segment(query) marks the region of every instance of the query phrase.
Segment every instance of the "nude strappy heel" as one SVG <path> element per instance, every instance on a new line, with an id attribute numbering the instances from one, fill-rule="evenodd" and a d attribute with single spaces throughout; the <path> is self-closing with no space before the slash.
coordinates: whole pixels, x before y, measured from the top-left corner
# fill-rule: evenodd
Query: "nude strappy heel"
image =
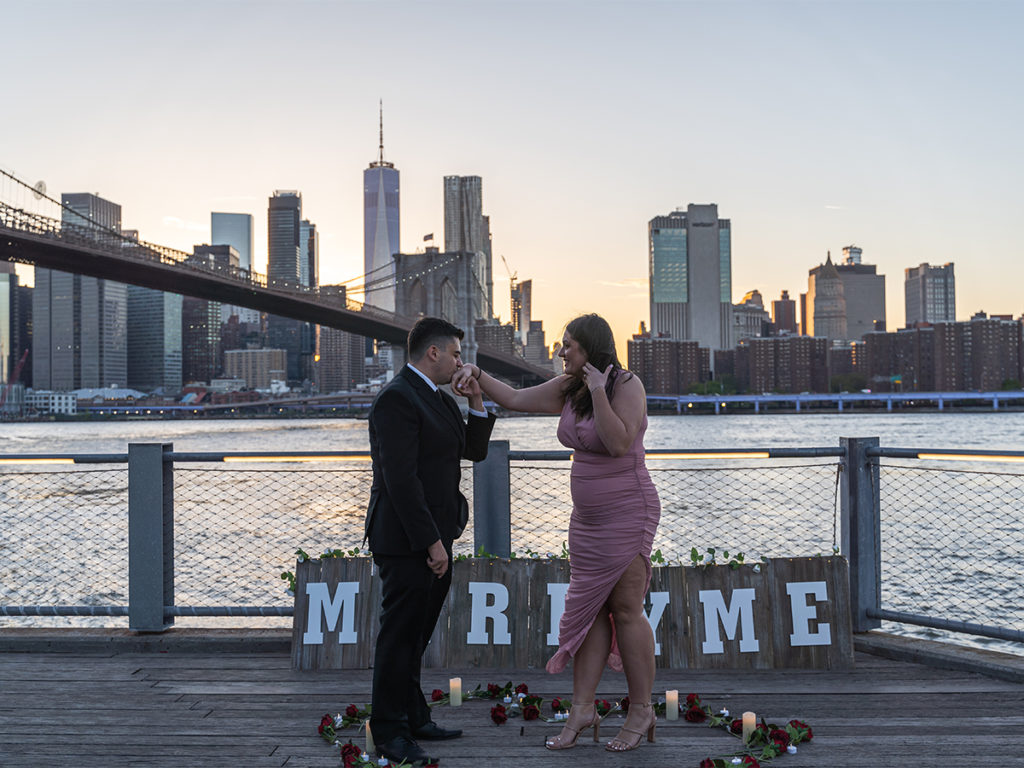
<path id="1" fill-rule="evenodd" d="M 646 709 L 649 713 L 649 725 L 644 729 L 635 730 L 624 725 L 614 739 L 606 745 L 605 750 L 613 752 L 622 752 L 636 749 L 640 744 L 646 729 L 647 739 L 650 743 L 655 742 L 656 716 L 650 703 L 646 704 L 634 704 L 630 708 Z M 623 734 L 632 734 L 635 738 L 626 739 Z"/>
<path id="2" fill-rule="evenodd" d="M 545 747 L 550 750 L 555 750 L 568 749 L 576 746 L 580 733 L 590 727 L 594 728 L 594 742 L 599 741 L 599 727 L 601 722 L 601 718 L 596 709 L 591 720 L 578 728 L 573 728 L 567 724 L 564 726 L 563 733 L 567 730 L 572 733 L 572 737 L 570 741 L 564 741 L 561 733 L 553 737 L 548 738 L 545 742 Z"/>

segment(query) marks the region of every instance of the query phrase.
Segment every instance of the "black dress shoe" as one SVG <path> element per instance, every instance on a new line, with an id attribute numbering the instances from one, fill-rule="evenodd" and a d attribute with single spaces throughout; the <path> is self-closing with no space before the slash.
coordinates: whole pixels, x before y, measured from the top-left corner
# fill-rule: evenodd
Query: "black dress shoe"
<path id="1" fill-rule="evenodd" d="M 462 729 L 446 729 L 441 727 L 432 721 L 428 722 L 412 731 L 413 737 L 418 740 L 445 740 L 457 738 L 462 735 Z"/>
<path id="2" fill-rule="evenodd" d="M 430 756 L 420 748 L 416 742 L 403 735 L 399 735 L 384 743 L 376 745 L 376 752 L 378 756 L 382 756 L 396 764 L 420 765 L 437 764 L 438 760 Z"/>

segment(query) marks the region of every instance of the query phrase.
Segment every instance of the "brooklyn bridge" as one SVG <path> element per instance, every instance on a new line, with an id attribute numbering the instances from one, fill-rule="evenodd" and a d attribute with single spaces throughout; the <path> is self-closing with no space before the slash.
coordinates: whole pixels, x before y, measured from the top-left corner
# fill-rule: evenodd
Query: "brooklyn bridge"
<path id="1" fill-rule="evenodd" d="M 0 187 L 0 256 L 2 260 L 115 281 L 243 307 L 332 328 L 404 347 L 407 334 L 417 318 L 399 315 L 321 288 L 277 280 L 247 269 L 216 264 L 194 258 L 193 254 L 133 238 L 127 234 L 80 219 L 43 191 L 0 169 L 5 184 Z M 522 358 L 479 344 L 474 351 L 479 364 L 499 375 L 528 385 L 551 377 L 551 370 L 531 365 Z M 466 327 L 468 318 L 450 318 Z"/>

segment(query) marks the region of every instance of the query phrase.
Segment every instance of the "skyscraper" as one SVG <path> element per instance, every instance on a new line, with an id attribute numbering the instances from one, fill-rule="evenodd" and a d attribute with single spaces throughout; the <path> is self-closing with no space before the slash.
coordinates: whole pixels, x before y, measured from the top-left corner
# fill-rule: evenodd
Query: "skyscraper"
<path id="1" fill-rule="evenodd" d="M 295 287 L 301 283 L 301 195 L 298 191 L 279 190 L 269 199 L 268 222 L 268 281 L 272 286 L 275 281 L 286 286 Z M 301 361 L 302 347 L 302 322 L 270 314 L 267 323 L 269 347 L 286 350 L 287 356 L 287 378 L 291 381 L 298 381 L 303 377 Z"/>
<path id="2" fill-rule="evenodd" d="M 479 254 L 477 262 L 485 302 L 484 311 L 488 318 L 494 314 L 493 305 L 492 252 L 489 217 L 482 215 L 482 179 L 478 176 L 445 176 L 444 181 L 444 235 L 446 252 L 470 252 Z"/>
<path id="3" fill-rule="evenodd" d="M 36 268 L 33 296 L 33 383 L 37 389 L 66 390 L 126 385 L 127 377 L 127 287 L 122 283 L 45 269 Z M 119 205 L 89 193 L 62 194 L 62 226 L 76 229 L 94 238 L 120 238 L 121 210 Z"/>
<path id="4" fill-rule="evenodd" d="M 0 260 L 0 385 L 5 385 L 10 381 L 21 354 L 19 346 L 18 319 L 18 305 L 19 293 L 18 278 L 13 263 Z"/>
<path id="5" fill-rule="evenodd" d="M 847 326 L 847 306 L 843 281 L 836 267 L 832 262 L 829 251 L 825 263 L 809 271 L 807 299 L 807 308 L 811 321 L 808 328 L 807 335 L 833 340 L 845 340 L 849 338 Z"/>
<path id="6" fill-rule="evenodd" d="M 222 316 L 221 303 L 195 297 L 184 297 L 181 312 L 182 358 L 182 377 L 185 383 L 194 382 L 209 382 L 223 369 L 222 352 L 220 347 Z M 238 267 L 239 254 L 231 245 L 218 244 L 214 245 L 196 245 L 189 260 L 204 265 L 223 267 Z"/>
<path id="7" fill-rule="evenodd" d="M 130 285 L 127 289 L 128 364 L 127 369 L 127 386 L 147 393 L 161 388 L 165 394 L 172 395 L 180 391 L 182 384 L 182 317 L 183 295 Z"/>
<path id="8" fill-rule="evenodd" d="M 698 341 L 700 345 L 713 351 L 731 348 L 732 309 L 731 296 L 731 224 L 729 219 L 719 219 L 716 204 L 698 205 L 690 204 L 685 211 L 678 209 L 665 216 L 658 216 L 649 221 L 649 274 L 651 335 Z"/>
<path id="9" fill-rule="evenodd" d="M 230 245 L 238 252 L 240 269 L 251 271 L 253 259 L 254 225 L 252 215 L 239 213 L 211 212 L 211 245 Z M 260 323 L 260 312 L 256 310 L 224 304 L 221 309 L 223 323 L 227 323 L 231 315 L 238 315 L 240 322 L 255 325 Z"/>
<path id="10" fill-rule="evenodd" d="M 919 322 L 935 323 L 955 321 L 955 287 L 954 264 L 951 262 L 944 265 L 932 267 L 927 263 L 905 269 L 905 312 L 906 326 L 910 327 Z"/>
<path id="11" fill-rule="evenodd" d="M 532 280 L 526 280 L 517 282 L 513 279 L 510 286 L 511 310 L 511 320 L 517 339 L 521 345 L 527 343 L 527 335 L 531 329 L 532 313 Z"/>
<path id="12" fill-rule="evenodd" d="M 876 266 L 862 263 L 861 259 L 862 249 L 851 245 L 843 248 L 844 258 L 843 263 L 832 263 L 829 255 L 826 263 L 809 270 L 809 286 L 806 302 L 806 335 L 837 339 L 860 340 L 865 334 L 885 325 L 885 276 L 876 274 Z M 814 283 L 826 266 L 830 271 L 834 270 L 842 284 L 844 328 L 842 335 L 834 335 L 840 331 L 836 321 L 830 319 L 828 330 L 823 330 L 816 326 L 819 309 L 816 304 L 817 294 Z M 835 290 L 825 300 L 826 305 L 836 301 Z M 833 312 L 834 308 L 826 308 L 825 315 Z"/>
<path id="13" fill-rule="evenodd" d="M 239 260 L 239 268 L 246 270 L 252 270 L 254 231 L 253 216 L 249 214 L 237 213 L 211 212 L 211 245 L 231 245 L 238 252 Z"/>
<path id="14" fill-rule="evenodd" d="M 382 114 L 381 108 L 379 151 L 377 160 L 370 163 L 363 173 L 364 197 L 364 268 L 366 288 L 364 296 L 365 303 L 394 312 L 395 304 L 394 266 L 392 255 L 400 251 L 400 218 L 399 195 L 400 183 L 399 172 L 393 164 L 384 160 Z"/>
<path id="15" fill-rule="evenodd" d="M 315 224 L 303 218 L 300 222 L 300 283 L 305 286 L 316 288 L 319 284 L 319 238 Z"/>

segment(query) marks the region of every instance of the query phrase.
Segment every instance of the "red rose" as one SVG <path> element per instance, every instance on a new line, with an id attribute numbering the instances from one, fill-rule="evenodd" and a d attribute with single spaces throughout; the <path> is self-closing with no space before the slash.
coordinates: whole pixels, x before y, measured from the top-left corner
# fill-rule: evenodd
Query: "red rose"
<path id="1" fill-rule="evenodd" d="M 502 689 L 497 685 L 492 683 L 488 683 L 487 688 L 488 693 L 490 698 L 494 699 L 499 697 Z"/>
<path id="2" fill-rule="evenodd" d="M 789 721 L 788 725 L 794 728 L 799 732 L 805 731 L 807 733 L 801 735 L 801 741 L 811 741 L 813 738 L 813 733 L 811 727 L 802 721 L 794 719 L 794 720 Z"/>
<path id="3" fill-rule="evenodd" d="M 603 699 L 599 700 L 595 699 L 594 704 L 598 714 L 603 717 L 611 709 L 610 705 L 608 701 Z"/>
<path id="4" fill-rule="evenodd" d="M 686 721 L 696 723 L 704 722 L 707 716 L 702 708 L 698 706 L 690 706 L 685 712 L 684 717 Z"/>
<path id="5" fill-rule="evenodd" d="M 343 759 L 345 759 L 347 764 L 348 759 L 358 760 L 361 754 L 361 749 L 349 741 L 341 746 L 341 755 Z"/>
<path id="6" fill-rule="evenodd" d="M 750 767 L 748 768 L 761 768 L 760 763 L 752 756 L 748 755 L 744 756 L 742 765 Z"/>
<path id="7" fill-rule="evenodd" d="M 351 704 L 346 707 L 345 714 L 346 716 L 352 718 L 358 717 L 359 711 L 357 705 Z"/>
<path id="8" fill-rule="evenodd" d="M 333 717 L 329 714 L 325 714 L 322 718 L 321 722 L 318 727 L 318 733 L 322 736 L 327 728 L 333 728 L 334 722 Z"/>
<path id="9" fill-rule="evenodd" d="M 528 694 L 529 692 L 527 685 L 525 683 L 521 683 L 515 687 L 515 694 Z"/>
<path id="10" fill-rule="evenodd" d="M 522 700 L 522 705 L 527 706 L 532 705 L 538 707 L 542 704 L 543 699 L 541 697 L 532 695 L 526 695 Z"/>
<path id="11" fill-rule="evenodd" d="M 628 712 L 630 705 L 630 700 L 627 694 L 620 702 L 620 707 L 623 712 Z"/>
<path id="12" fill-rule="evenodd" d="M 562 710 L 566 707 L 562 701 L 559 697 L 555 697 L 552 701 L 551 706 L 552 710 L 557 712 Z"/>
<path id="13" fill-rule="evenodd" d="M 523 719 L 527 721 L 538 719 L 540 715 L 540 711 L 538 707 L 532 704 L 524 707 L 522 711 Z"/>
<path id="14" fill-rule="evenodd" d="M 741 735 L 743 730 L 742 719 L 738 718 L 731 721 L 729 728 L 730 732 L 735 735 Z"/>
<path id="15" fill-rule="evenodd" d="M 431 695 L 432 701 L 436 702 L 441 700 L 445 695 L 444 691 L 440 689 L 434 689 Z"/>
<path id="16" fill-rule="evenodd" d="M 700 699 L 698 694 L 691 693 L 686 696 L 686 703 L 687 707 L 700 706 Z"/>
<path id="17" fill-rule="evenodd" d="M 504 724 L 507 721 L 508 717 L 504 706 L 499 704 L 491 708 L 491 718 L 495 724 L 500 725 Z"/>
<path id="18" fill-rule="evenodd" d="M 785 730 L 776 728 L 769 732 L 768 737 L 771 741 L 780 746 L 780 748 L 784 750 L 789 745 L 791 740 L 789 735 Z"/>
<path id="19" fill-rule="evenodd" d="M 706 758 L 701 761 L 698 768 L 716 768 L 714 763 L 711 758 Z"/>

